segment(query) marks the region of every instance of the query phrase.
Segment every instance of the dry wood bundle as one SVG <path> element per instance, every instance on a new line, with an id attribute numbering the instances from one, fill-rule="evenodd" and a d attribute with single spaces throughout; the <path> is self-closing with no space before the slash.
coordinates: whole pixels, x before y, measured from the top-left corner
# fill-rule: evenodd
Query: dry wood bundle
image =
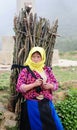
<path id="1" fill-rule="evenodd" d="M 53 49 L 54 49 L 55 41 L 57 34 L 58 20 L 55 21 L 52 27 L 51 26 L 49 22 L 46 18 L 37 17 L 37 14 L 34 14 L 34 15 L 31 13 L 27 12 L 27 8 L 26 7 L 23 11 L 23 8 L 19 14 L 19 16 L 14 18 L 14 28 L 15 34 L 14 41 L 15 41 L 13 57 L 13 64 L 23 65 L 23 64 L 27 57 L 30 50 L 33 46 L 39 46 L 43 47 L 46 51 L 46 55 L 47 59 L 46 61 L 46 65 L 50 66 L 52 61 Z M 15 107 L 16 99 L 14 99 L 17 94 L 16 89 L 16 84 L 18 75 L 20 71 L 20 69 L 18 68 L 14 68 L 11 72 L 10 80 L 11 96 L 9 103 L 10 105 L 11 111 L 15 111 Z"/>

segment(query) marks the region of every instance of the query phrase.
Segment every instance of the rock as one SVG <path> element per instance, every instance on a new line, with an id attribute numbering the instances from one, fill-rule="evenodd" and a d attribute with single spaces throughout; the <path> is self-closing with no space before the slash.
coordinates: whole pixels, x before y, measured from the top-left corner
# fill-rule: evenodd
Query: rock
<path id="1" fill-rule="evenodd" d="M 4 126 L 6 129 L 12 129 L 16 127 L 17 122 L 16 121 L 7 119 L 6 121 L 5 119 Z"/>
<path id="2" fill-rule="evenodd" d="M 11 120 L 15 120 L 16 118 L 16 114 L 11 112 L 7 110 L 8 111 L 4 112 L 4 117 L 7 119 Z"/>
<path id="3" fill-rule="evenodd" d="M 2 102 L 0 102 L 0 112 L 5 112 L 6 110 Z"/>
<path id="4" fill-rule="evenodd" d="M 53 102 L 56 103 L 59 101 L 62 101 L 67 97 L 68 93 L 67 91 L 62 91 L 54 93 Z"/>
<path id="5" fill-rule="evenodd" d="M 12 112 L 11 112 L 6 109 L 5 108 L 3 104 L 3 103 L 0 102 L 0 130 L 17 130 L 17 126 L 16 125 L 17 123 L 16 118 L 16 114 Z"/>

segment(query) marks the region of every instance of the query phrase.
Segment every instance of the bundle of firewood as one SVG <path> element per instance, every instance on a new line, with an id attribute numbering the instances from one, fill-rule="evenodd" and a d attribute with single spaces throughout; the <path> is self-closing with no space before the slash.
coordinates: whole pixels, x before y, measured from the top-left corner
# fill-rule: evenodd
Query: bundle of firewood
<path id="1" fill-rule="evenodd" d="M 34 15 L 31 13 L 27 12 L 27 8 L 25 8 L 25 10 L 22 9 L 19 15 L 19 16 L 14 18 L 14 23 L 15 39 L 15 50 L 14 50 L 16 54 L 16 58 L 15 62 L 18 64 L 23 64 L 23 63 L 26 59 L 30 49 L 32 48 L 30 47 L 36 46 L 40 46 L 45 48 L 46 52 L 47 59 L 46 64 L 46 65 L 50 66 L 50 64 L 52 60 L 52 56 L 55 43 L 55 41 L 57 34 L 58 20 L 55 21 L 52 27 L 51 26 L 49 22 L 46 18 L 37 17 L 37 14 L 34 14 Z"/>
<path id="2" fill-rule="evenodd" d="M 14 47 L 13 60 L 13 64 L 22 65 L 23 65 L 23 64 L 27 57 L 30 50 L 33 46 L 39 46 L 43 47 L 46 51 L 46 65 L 50 66 L 52 62 L 52 58 L 53 52 L 54 47 L 57 34 L 58 21 L 57 19 L 51 27 L 50 23 L 49 20 L 48 20 L 45 18 L 37 17 L 37 14 L 30 13 L 30 9 L 29 7 L 25 7 L 24 11 L 23 8 L 19 14 L 19 16 L 15 16 L 14 21 L 14 30 L 15 34 L 14 39 L 15 42 Z M 20 71 L 21 70 L 17 68 L 13 68 L 12 73 L 11 71 L 10 82 L 11 94 L 11 98 L 10 102 L 12 111 L 14 111 L 15 107 L 15 102 L 13 101 L 15 97 L 16 93 L 17 95 L 16 88 L 16 84 L 18 75 Z"/>

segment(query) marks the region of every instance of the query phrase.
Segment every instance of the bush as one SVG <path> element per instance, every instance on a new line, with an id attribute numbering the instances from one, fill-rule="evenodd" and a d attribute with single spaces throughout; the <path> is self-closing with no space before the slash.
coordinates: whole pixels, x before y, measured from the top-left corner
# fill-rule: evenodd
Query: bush
<path id="1" fill-rule="evenodd" d="M 77 91 L 75 91 L 75 95 L 73 91 L 73 95 L 71 92 L 68 98 L 63 101 L 56 104 L 56 108 L 59 116 L 60 116 L 62 122 L 65 130 L 77 130 Z"/>

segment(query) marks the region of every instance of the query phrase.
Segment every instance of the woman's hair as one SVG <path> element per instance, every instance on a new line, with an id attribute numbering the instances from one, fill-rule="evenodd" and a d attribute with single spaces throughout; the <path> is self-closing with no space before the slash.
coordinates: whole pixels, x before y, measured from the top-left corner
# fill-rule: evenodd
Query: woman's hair
<path id="1" fill-rule="evenodd" d="M 41 57 L 41 55 L 39 51 L 37 51 L 32 54 L 32 55 L 36 53 L 38 53 Z"/>

